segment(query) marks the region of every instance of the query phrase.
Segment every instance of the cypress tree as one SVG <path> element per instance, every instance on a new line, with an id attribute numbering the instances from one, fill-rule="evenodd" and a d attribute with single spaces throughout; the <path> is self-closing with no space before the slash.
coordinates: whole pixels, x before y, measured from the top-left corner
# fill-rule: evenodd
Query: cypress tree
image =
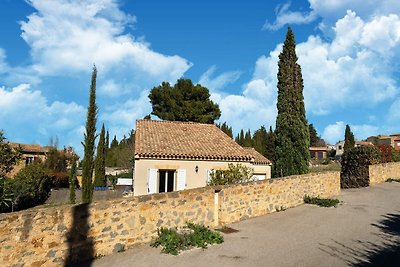
<path id="1" fill-rule="evenodd" d="M 252 139 L 250 129 L 245 133 L 244 142 L 243 146 L 246 147 L 251 147 L 252 145 Z"/>
<path id="2" fill-rule="evenodd" d="M 264 126 L 261 126 L 260 129 L 256 130 L 253 135 L 252 142 L 252 147 L 260 153 L 265 156 L 266 156 L 266 148 L 267 134 L 268 134 Z"/>
<path id="3" fill-rule="evenodd" d="M 76 202 L 76 196 L 75 191 L 76 183 L 75 185 L 76 175 L 76 162 L 75 157 L 72 162 L 71 171 L 70 169 L 69 184 L 69 191 L 70 189 L 69 196 L 70 202 L 71 204 L 75 204 Z"/>
<path id="4" fill-rule="evenodd" d="M 345 139 L 344 148 L 343 146 L 344 151 L 346 151 L 350 149 L 355 147 L 355 140 L 353 132 L 351 130 L 349 125 L 346 125 L 345 134 Z"/>
<path id="5" fill-rule="evenodd" d="M 105 146 L 106 148 L 105 139 L 105 128 L 103 123 L 101 131 L 97 148 L 97 152 L 95 162 L 95 176 L 94 185 L 97 186 L 105 186 L 105 151 L 106 153 Z"/>
<path id="6" fill-rule="evenodd" d="M 82 203 L 90 203 L 92 199 L 93 191 L 93 185 L 92 178 L 94 166 L 94 154 L 96 134 L 96 127 L 97 115 L 98 109 L 96 103 L 96 86 L 97 70 L 95 66 L 94 66 L 92 74 L 90 92 L 88 109 L 87 113 L 86 130 L 84 137 L 84 142 L 82 143 L 84 147 L 84 157 L 82 163 Z"/>
<path id="7" fill-rule="evenodd" d="M 105 144 L 105 157 L 107 157 L 107 155 L 109 148 L 109 133 L 108 129 L 106 133 Z"/>
<path id="8" fill-rule="evenodd" d="M 272 129 L 271 125 L 268 134 L 267 132 L 266 144 L 266 148 L 265 157 L 274 163 L 276 158 L 275 147 L 275 142 L 276 138 L 275 133 Z"/>
<path id="9" fill-rule="evenodd" d="M 276 139 L 275 143 L 276 151 L 276 160 L 273 168 L 275 177 L 279 177 L 298 174 L 303 174 L 308 172 L 309 154 L 309 149 L 310 141 L 308 125 L 305 113 L 303 90 L 303 82 L 301 68 L 297 61 L 298 60 L 295 50 L 295 36 L 289 26 L 282 51 L 279 56 L 278 69 L 278 100 L 277 105 L 278 113 L 276 123 Z"/>

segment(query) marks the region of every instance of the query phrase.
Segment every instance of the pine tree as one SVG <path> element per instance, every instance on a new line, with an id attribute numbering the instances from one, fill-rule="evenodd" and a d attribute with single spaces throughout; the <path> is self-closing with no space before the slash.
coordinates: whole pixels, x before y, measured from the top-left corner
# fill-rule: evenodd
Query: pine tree
<path id="1" fill-rule="evenodd" d="M 253 135 L 252 142 L 252 147 L 260 153 L 265 156 L 266 156 L 266 146 L 267 136 L 267 132 L 264 126 L 261 126 L 260 129 L 256 130 Z"/>
<path id="2" fill-rule="evenodd" d="M 310 147 L 321 147 L 326 146 L 326 144 L 324 140 L 320 137 L 319 137 L 315 128 L 313 124 L 309 124 L 309 128 L 310 142 Z"/>
<path id="3" fill-rule="evenodd" d="M 355 147 L 355 140 L 354 135 L 351 130 L 349 125 L 346 125 L 345 134 L 345 139 L 344 148 L 343 146 L 344 151 L 350 150 L 350 149 Z"/>
<path id="4" fill-rule="evenodd" d="M 95 66 L 94 66 L 92 74 L 90 92 L 88 109 L 87 113 L 86 130 L 84 137 L 84 143 L 82 143 L 84 147 L 84 157 L 82 163 L 82 203 L 90 203 L 92 199 L 93 193 L 93 185 L 92 178 L 94 166 L 94 156 L 96 133 L 96 127 L 97 115 L 98 109 L 96 103 L 96 86 L 97 70 Z"/>
<path id="5" fill-rule="evenodd" d="M 281 54 L 279 56 L 278 69 L 278 100 L 277 105 L 278 113 L 276 123 L 276 160 L 273 168 L 275 177 L 279 177 L 298 174 L 303 174 L 308 172 L 309 154 L 309 149 L 310 141 L 308 125 L 305 112 L 303 93 L 303 82 L 300 65 L 297 64 L 297 59 L 295 48 L 296 47 L 294 34 L 289 26 Z"/>
<path id="6" fill-rule="evenodd" d="M 76 183 L 75 185 L 76 175 L 76 159 L 74 158 L 72 162 L 71 171 L 70 169 L 69 184 L 69 190 L 70 190 L 69 194 L 70 204 L 75 204 L 76 202 L 76 196 L 75 191 Z"/>
<path id="7" fill-rule="evenodd" d="M 105 146 L 106 148 L 105 139 L 105 128 L 103 123 L 101 131 L 97 148 L 97 152 L 95 162 L 95 176 L 94 185 L 97 186 L 105 186 L 106 183 L 105 178 Z"/>

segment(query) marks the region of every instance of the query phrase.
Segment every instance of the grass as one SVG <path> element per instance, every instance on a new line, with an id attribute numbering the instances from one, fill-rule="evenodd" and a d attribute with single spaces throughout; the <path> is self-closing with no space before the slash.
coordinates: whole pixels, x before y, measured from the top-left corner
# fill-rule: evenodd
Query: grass
<path id="1" fill-rule="evenodd" d="M 396 182 L 400 183 L 400 179 L 390 178 L 385 181 L 387 182 Z"/>
<path id="2" fill-rule="evenodd" d="M 317 165 L 314 165 L 309 168 L 309 172 L 311 173 L 316 172 L 322 172 L 335 171 L 339 171 L 341 170 L 341 166 L 340 163 L 336 162 L 332 162 L 329 164 L 325 165 L 321 164 Z"/>
<path id="3" fill-rule="evenodd" d="M 341 202 L 337 199 L 322 198 L 316 197 L 312 197 L 305 195 L 304 198 L 304 202 L 308 204 L 312 204 L 317 205 L 321 207 L 337 207 L 337 205 Z"/>
<path id="4" fill-rule="evenodd" d="M 221 234 L 206 227 L 202 225 L 190 223 L 187 223 L 186 227 L 183 233 L 180 233 L 175 229 L 162 228 L 158 229 L 158 237 L 149 245 L 153 247 L 163 246 L 161 252 L 174 255 L 178 255 L 180 251 L 192 248 L 193 247 L 197 247 L 205 249 L 208 245 L 215 244 L 221 244 L 224 240 Z"/>

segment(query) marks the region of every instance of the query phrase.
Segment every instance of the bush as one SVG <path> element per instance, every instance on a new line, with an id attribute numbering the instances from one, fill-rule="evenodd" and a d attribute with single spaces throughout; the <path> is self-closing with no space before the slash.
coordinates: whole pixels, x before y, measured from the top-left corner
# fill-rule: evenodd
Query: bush
<path id="1" fill-rule="evenodd" d="M 370 146 L 359 146 L 346 151 L 342 156 L 341 161 L 341 188 L 353 188 L 364 187 L 369 186 L 369 165 L 376 164 L 381 162 L 381 156 L 380 152 L 376 147 Z"/>
<path id="2" fill-rule="evenodd" d="M 337 207 L 340 201 L 337 199 L 322 198 L 316 197 L 312 197 L 305 195 L 304 198 L 304 202 L 308 204 L 312 204 L 317 205 L 323 207 Z"/>
<path id="3" fill-rule="evenodd" d="M 379 144 L 381 145 L 377 145 L 378 150 L 379 149 L 381 156 L 381 162 L 383 163 L 392 162 L 393 160 L 393 154 L 392 150 L 395 150 L 390 146 L 392 145 L 383 144 Z"/>
<path id="4" fill-rule="evenodd" d="M 61 188 L 69 188 L 69 174 L 66 172 L 56 172 L 51 174 L 51 187 L 56 189 Z"/>
<path id="5" fill-rule="evenodd" d="M 218 185 L 224 185 L 240 183 L 249 182 L 254 180 L 253 177 L 253 171 L 252 169 L 247 167 L 240 164 L 230 164 L 232 163 L 228 164 L 228 170 L 220 170 L 212 171 L 210 175 L 210 179 L 207 183 L 207 185 L 213 186 Z"/>
<path id="6" fill-rule="evenodd" d="M 162 246 L 162 253 L 168 253 L 174 255 L 178 255 L 179 251 L 188 249 L 192 247 L 199 247 L 205 249 L 210 244 L 219 244 L 224 241 L 222 236 L 220 233 L 213 231 L 206 227 L 202 225 L 190 223 L 187 223 L 185 233 L 178 233 L 176 229 L 160 228 L 158 231 L 158 238 L 153 241 L 150 245 L 154 247 Z"/>
<path id="7" fill-rule="evenodd" d="M 39 164 L 32 164 L 27 166 L 18 173 L 12 183 L 13 201 L 15 210 L 20 210 L 32 207 L 38 205 L 43 204 L 48 198 L 51 186 L 51 180 L 43 165 Z"/>

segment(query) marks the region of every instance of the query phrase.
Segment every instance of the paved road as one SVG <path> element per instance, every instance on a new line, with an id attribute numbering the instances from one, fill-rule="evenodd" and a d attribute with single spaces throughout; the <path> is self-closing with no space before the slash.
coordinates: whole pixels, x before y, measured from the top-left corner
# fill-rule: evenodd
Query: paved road
<path id="1" fill-rule="evenodd" d="M 224 266 L 336 266 L 400 266 L 400 183 L 385 183 L 380 185 L 368 188 L 342 191 L 339 199 L 344 202 L 337 208 L 323 208 L 309 205 L 305 205 L 280 212 L 232 224 L 229 226 L 240 232 L 224 235 L 226 241 L 222 244 L 210 247 L 206 250 L 196 249 L 184 252 L 177 256 L 161 254 L 159 249 L 152 248 L 147 245 L 141 245 L 121 253 L 114 254 L 94 261 L 92 266 L 98 267 L 103 266 Z"/>

